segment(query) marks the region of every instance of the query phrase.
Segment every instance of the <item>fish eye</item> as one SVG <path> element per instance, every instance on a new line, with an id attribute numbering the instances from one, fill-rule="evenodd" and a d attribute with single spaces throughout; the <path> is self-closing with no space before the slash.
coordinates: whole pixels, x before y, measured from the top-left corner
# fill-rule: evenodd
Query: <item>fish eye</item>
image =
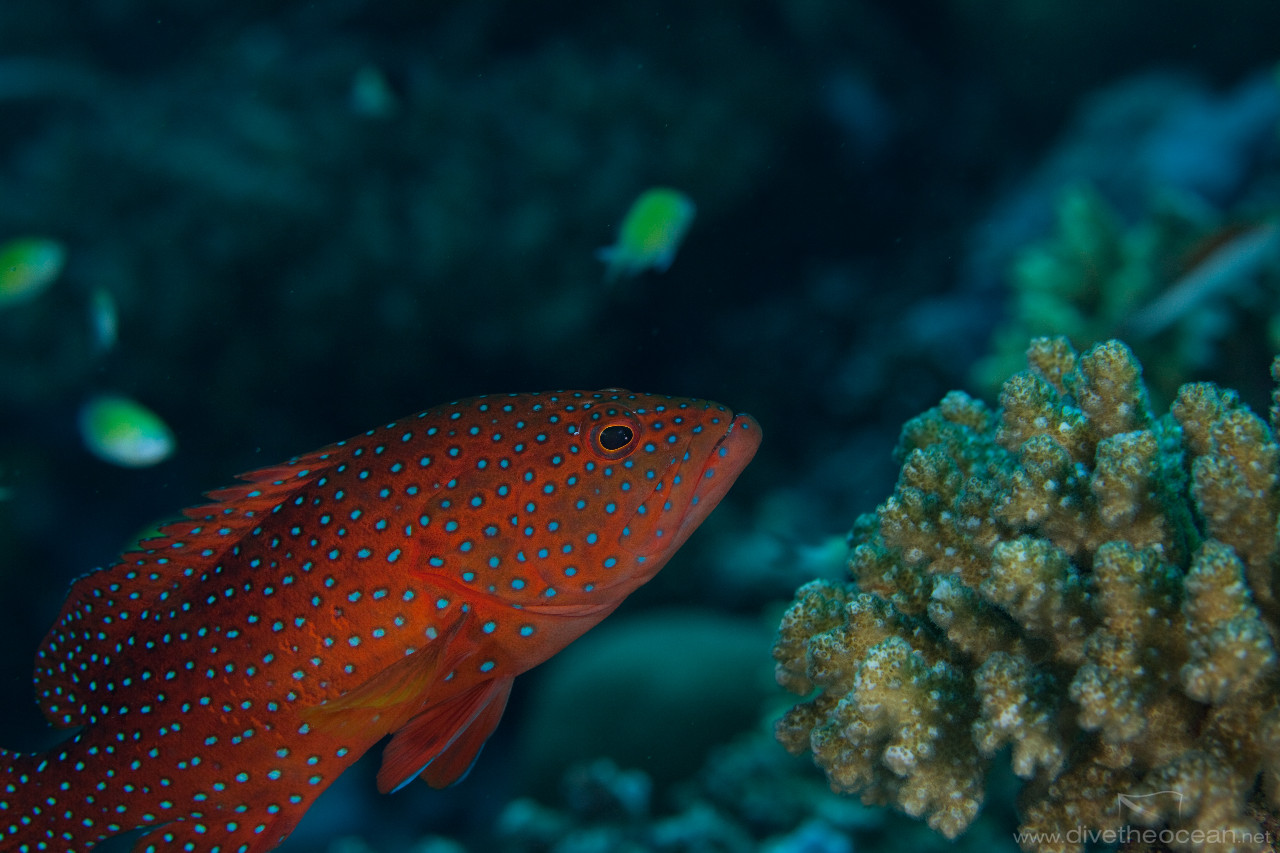
<path id="1" fill-rule="evenodd" d="M 597 438 L 602 448 L 608 451 L 615 451 L 624 447 L 634 439 L 634 433 L 630 427 L 616 424 L 607 427 L 602 430 Z"/>
<path id="2" fill-rule="evenodd" d="M 614 460 L 622 458 L 630 454 L 637 445 L 638 429 L 629 421 L 612 420 L 594 425 L 591 431 L 590 447 L 606 459 Z"/>

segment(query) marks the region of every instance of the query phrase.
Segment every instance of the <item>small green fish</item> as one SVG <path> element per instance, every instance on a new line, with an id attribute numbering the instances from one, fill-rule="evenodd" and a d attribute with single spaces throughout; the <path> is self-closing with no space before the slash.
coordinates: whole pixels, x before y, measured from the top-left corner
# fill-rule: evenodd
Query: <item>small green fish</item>
<path id="1" fill-rule="evenodd" d="M 643 192 L 631 206 L 622 223 L 617 241 L 614 245 L 599 249 L 596 256 L 607 265 L 606 280 L 612 282 L 623 276 L 632 277 L 651 267 L 661 273 L 670 266 L 681 243 L 693 220 L 696 210 L 694 203 L 686 194 L 672 188 L 656 187 Z"/>
<path id="2" fill-rule="evenodd" d="M 146 467 L 159 463 L 171 455 L 175 447 L 175 441 L 172 431 L 158 415 L 135 401 L 118 395 L 101 395 L 90 400 L 81 409 L 79 419 L 81 436 L 88 450 L 103 461 L 126 467 Z"/>
<path id="3" fill-rule="evenodd" d="M 32 299 L 44 291 L 59 276 L 65 261 L 65 248 L 58 241 L 46 238 L 30 237 L 11 240 L 0 245 L 0 307 Z"/>

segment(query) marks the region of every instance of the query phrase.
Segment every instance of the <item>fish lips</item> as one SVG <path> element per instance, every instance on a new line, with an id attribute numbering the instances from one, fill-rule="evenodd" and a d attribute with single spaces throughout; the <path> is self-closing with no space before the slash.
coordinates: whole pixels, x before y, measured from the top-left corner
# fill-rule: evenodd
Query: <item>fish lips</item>
<path id="1" fill-rule="evenodd" d="M 661 558 L 651 571 L 656 571 L 669 556 L 682 545 L 722 499 L 753 457 L 761 442 L 762 432 L 758 423 L 750 414 L 737 414 L 711 448 L 700 456 L 678 461 L 660 486 L 631 520 L 621 542 L 632 553 L 649 561 L 660 554 Z M 682 452 L 687 455 L 693 445 L 691 441 Z"/>

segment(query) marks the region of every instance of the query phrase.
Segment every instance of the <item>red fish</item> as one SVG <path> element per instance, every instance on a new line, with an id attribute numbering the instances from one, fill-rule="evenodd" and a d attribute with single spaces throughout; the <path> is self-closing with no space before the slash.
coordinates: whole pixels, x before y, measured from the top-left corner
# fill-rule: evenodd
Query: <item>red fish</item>
<path id="1" fill-rule="evenodd" d="M 78 580 L 36 658 L 38 704 L 56 726 L 82 728 L 71 739 L 43 754 L 0 753 L 0 848 L 6 851 L 85 851 L 104 838 L 141 827 L 149 828 L 134 850 L 261 853 L 281 843 L 316 797 L 357 758 L 389 733 L 377 786 L 386 793 L 418 777 L 439 788 L 463 777 L 501 717 L 514 676 L 551 657 L 598 622 L 659 570 L 729 489 L 760 443 L 757 422 L 712 402 L 613 390 L 477 397 L 439 407 L 241 478 L 249 482 L 210 493 L 213 503 L 194 508 L 114 564 Z"/>

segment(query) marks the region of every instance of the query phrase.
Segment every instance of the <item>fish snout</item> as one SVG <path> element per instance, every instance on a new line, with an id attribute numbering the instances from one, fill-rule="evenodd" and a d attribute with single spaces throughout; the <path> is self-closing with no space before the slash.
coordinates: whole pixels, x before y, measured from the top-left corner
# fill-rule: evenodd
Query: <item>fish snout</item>
<path id="1" fill-rule="evenodd" d="M 664 553 L 668 556 L 680 547 L 722 499 L 753 457 L 761 442 L 762 432 L 758 422 L 749 414 L 737 414 L 731 420 L 725 430 L 710 447 L 693 442 L 686 451 L 686 460 L 666 484 L 667 488 L 655 494 L 628 527 L 627 545 L 632 552 L 652 558 Z"/>
<path id="2" fill-rule="evenodd" d="M 705 458 L 700 472 L 695 469 L 688 473 L 697 475 L 697 481 L 684 516 L 674 539 L 677 547 L 685 541 L 718 504 L 754 456 L 762 440 L 762 431 L 758 422 L 750 414 L 740 413 L 734 416 L 726 430 Z"/>

